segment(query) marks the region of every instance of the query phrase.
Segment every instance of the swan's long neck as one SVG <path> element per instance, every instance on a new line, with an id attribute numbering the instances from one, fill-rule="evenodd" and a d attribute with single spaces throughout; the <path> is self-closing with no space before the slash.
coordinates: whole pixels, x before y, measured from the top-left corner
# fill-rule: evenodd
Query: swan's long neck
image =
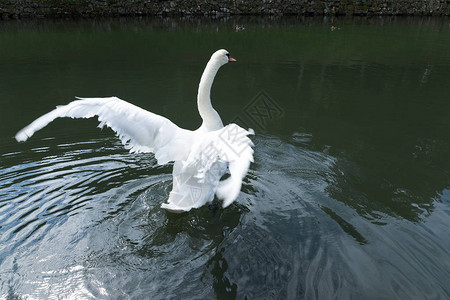
<path id="1" fill-rule="evenodd" d="M 202 75 L 199 86 L 197 99 L 198 101 L 198 109 L 203 121 L 202 127 L 206 127 L 210 131 L 219 129 L 223 127 L 223 124 L 219 115 L 212 106 L 210 96 L 211 89 L 213 82 L 218 70 L 222 66 L 215 60 L 211 59 L 208 63 Z"/>

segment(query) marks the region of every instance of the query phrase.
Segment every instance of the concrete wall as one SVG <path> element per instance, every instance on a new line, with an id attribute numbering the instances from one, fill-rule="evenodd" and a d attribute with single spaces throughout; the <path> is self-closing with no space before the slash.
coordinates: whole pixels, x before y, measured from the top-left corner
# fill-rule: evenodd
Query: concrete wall
<path id="1" fill-rule="evenodd" d="M 320 1 L 314 0 L 286 1 L 264 0 L 190 0 L 185 1 L 141 0 L 95 0 L 91 1 L 87 0 L 0 0 L 0 15 L 2 19 L 15 18 L 40 17 L 87 17 L 110 16 L 179 15 L 243 15 L 247 14 L 258 15 L 382 15 L 450 15 L 450 0 L 326 0 Z"/>

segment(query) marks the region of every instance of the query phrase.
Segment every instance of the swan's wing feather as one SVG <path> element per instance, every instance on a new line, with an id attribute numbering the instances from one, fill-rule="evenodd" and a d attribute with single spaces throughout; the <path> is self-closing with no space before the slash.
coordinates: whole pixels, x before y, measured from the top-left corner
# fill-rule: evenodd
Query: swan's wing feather
<path id="1" fill-rule="evenodd" d="M 245 130 L 235 124 L 230 124 L 224 128 L 224 131 L 221 136 L 221 139 L 225 145 L 226 152 L 224 157 L 220 158 L 224 160 L 228 160 L 229 166 L 230 177 L 220 183 L 216 193 L 217 197 L 223 200 L 223 206 L 224 208 L 230 205 L 238 196 L 241 190 L 242 182 L 248 171 L 251 162 L 253 162 L 253 143 L 248 136 L 254 134 L 253 129 Z"/>
<path id="2" fill-rule="evenodd" d="M 89 118 L 97 116 L 100 123 L 98 127 L 107 126 L 114 130 L 126 148 L 133 152 L 154 152 L 159 164 L 163 164 L 173 160 L 183 159 L 186 154 L 179 149 L 186 149 L 185 144 L 189 143 L 189 137 L 190 131 L 181 129 L 169 120 L 163 117 L 140 108 L 132 104 L 115 97 L 109 97 L 107 98 L 80 98 L 66 105 L 60 106 L 48 113 L 40 117 L 18 132 L 15 137 L 17 141 L 25 141 L 37 131 L 41 129 L 57 118 L 67 117 L 74 118 Z"/>
<path id="3" fill-rule="evenodd" d="M 253 162 L 253 144 L 248 135 L 254 134 L 253 129 L 246 130 L 235 124 L 230 124 L 217 131 L 211 132 L 206 136 L 196 150 L 192 151 L 185 165 L 187 167 L 195 165 L 199 165 L 196 177 L 201 181 L 212 181 L 217 179 L 217 160 L 228 163 L 228 167 L 230 172 L 230 177 L 220 182 L 216 191 L 217 198 L 223 199 L 223 207 L 230 205 L 238 196 L 242 185 L 242 181 L 248 171 L 251 162 Z"/>

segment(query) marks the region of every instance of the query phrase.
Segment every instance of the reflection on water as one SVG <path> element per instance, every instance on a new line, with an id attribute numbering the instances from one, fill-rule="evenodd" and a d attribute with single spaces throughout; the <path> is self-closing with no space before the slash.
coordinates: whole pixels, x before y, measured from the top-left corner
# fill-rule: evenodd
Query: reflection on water
<path id="1" fill-rule="evenodd" d="M 450 53 L 444 46 L 450 43 L 450 30 L 442 19 L 361 19 L 234 18 L 217 20 L 181 19 L 159 19 L 5 22 L 0 25 L 0 102 L 3 108 L 0 113 L 0 298 L 137 298 L 289 298 L 449 298 L 450 253 L 449 120 L 448 86 Z M 222 69 L 213 88 L 213 102 L 224 120 L 237 120 L 255 128 L 255 159 L 237 202 L 224 210 L 218 202 L 184 214 L 171 214 L 159 208 L 171 189 L 171 166 L 157 166 L 153 155 L 127 153 L 109 130 L 99 131 L 95 121 L 59 120 L 22 145 L 11 139 L 16 131 L 36 117 L 77 96 L 117 96 L 172 119 L 181 126 L 193 129 L 201 123 L 195 106 L 196 89 L 205 61 L 212 51 L 224 45 L 240 62 Z M 256 106 L 263 115 L 275 108 L 276 117 L 263 120 L 252 118 Z M 342 28 L 336 32 L 329 29 L 331 25 Z M 246 28 L 236 33 L 235 24 Z M 262 103 L 258 95 L 268 97 Z"/>

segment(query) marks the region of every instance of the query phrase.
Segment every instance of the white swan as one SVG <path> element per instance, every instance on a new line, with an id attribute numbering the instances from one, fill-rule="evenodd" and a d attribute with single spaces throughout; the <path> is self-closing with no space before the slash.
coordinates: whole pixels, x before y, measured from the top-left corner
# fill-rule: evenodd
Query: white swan
<path id="1" fill-rule="evenodd" d="M 235 124 L 231 124 L 224 127 L 219 115 L 211 105 L 210 92 L 215 75 L 221 66 L 231 61 L 237 61 L 229 55 L 228 51 L 222 49 L 215 52 L 211 57 L 202 75 L 199 86 L 197 99 L 198 109 L 203 121 L 202 125 L 197 130 L 193 131 L 180 128 L 169 120 L 163 117 L 140 108 L 116 97 L 100 98 L 81 98 L 63 106 L 59 106 L 52 111 L 40 117 L 17 133 L 15 137 L 18 142 L 25 141 L 37 131 L 41 129 L 58 117 L 87 118 L 98 116 L 100 129 L 105 125 L 114 130 L 126 148 L 133 152 L 153 152 L 159 165 L 174 161 L 173 172 L 173 187 L 167 202 L 162 204 L 163 208 L 175 212 L 181 212 L 200 207 L 213 200 L 215 193 L 223 202 L 223 207 L 230 205 L 238 196 L 244 178 L 253 159 L 253 144 L 247 135 L 253 134 L 253 129 L 245 130 Z M 227 165 L 231 176 L 220 182 L 221 177 L 226 173 Z"/>

